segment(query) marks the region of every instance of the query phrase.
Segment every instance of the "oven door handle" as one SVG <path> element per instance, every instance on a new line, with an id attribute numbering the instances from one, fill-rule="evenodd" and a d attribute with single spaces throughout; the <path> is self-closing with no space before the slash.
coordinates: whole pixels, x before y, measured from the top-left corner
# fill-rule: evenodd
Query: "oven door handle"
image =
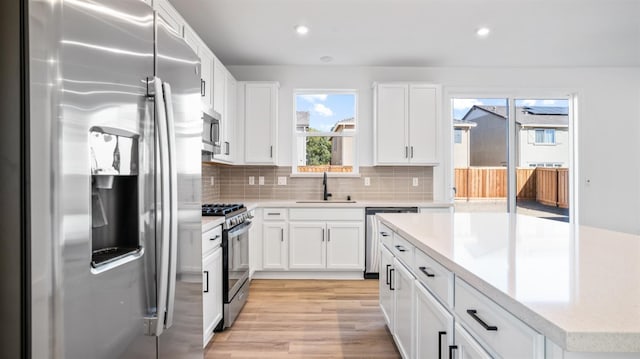
<path id="1" fill-rule="evenodd" d="M 228 233 L 229 237 L 236 237 L 248 232 L 252 225 L 251 221 L 246 221 L 241 225 L 235 228 L 231 229 Z"/>

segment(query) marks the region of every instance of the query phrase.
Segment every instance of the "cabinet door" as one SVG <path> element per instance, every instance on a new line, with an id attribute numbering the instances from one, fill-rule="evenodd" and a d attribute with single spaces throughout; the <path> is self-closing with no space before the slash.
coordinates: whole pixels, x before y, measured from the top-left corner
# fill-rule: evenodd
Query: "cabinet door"
<path id="1" fill-rule="evenodd" d="M 326 231 L 324 222 L 291 222 L 289 226 L 290 230 L 289 247 L 289 269 L 321 269 L 325 268 L 326 251 L 325 238 Z"/>
<path id="2" fill-rule="evenodd" d="M 245 83 L 245 90 L 245 163 L 250 164 L 275 164 L 277 161 L 277 149 L 276 145 L 277 139 L 277 85 L 270 83 Z"/>
<path id="3" fill-rule="evenodd" d="M 388 327 L 392 334 L 394 333 L 394 297 L 392 287 L 394 270 L 393 265 L 393 256 L 389 250 L 385 246 L 381 246 L 380 253 L 381 252 L 379 282 L 379 299 L 380 307 Z"/>
<path id="4" fill-rule="evenodd" d="M 413 358 L 414 321 L 414 290 L 415 286 L 414 284 L 415 278 L 403 264 L 394 258 L 394 274 L 392 282 L 392 289 L 394 290 L 395 302 L 395 309 L 394 318 L 395 328 L 394 333 L 399 350 L 404 358 Z"/>
<path id="5" fill-rule="evenodd" d="M 223 127 L 222 152 L 225 160 L 233 162 L 235 154 L 235 149 L 234 149 L 236 141 L 235 136 L 236 109 L 237 103 L 236 104 L 237 93 L 237 82 L 230 72 L 226 71 L 225 74 L 225 115 L 222 123 Z"/>
<path id="6" fill-rule="evenodd" d="M 203 111 L 210 112 L 213 107 L 213 101 L 214 81 L 213 72 L 214 54 L 205 47 L 200 47 L 199 52 L 199 56 L 201 60 L 201 100 Z"/>
<path id="7" fill-rule="evenodd" d="M 411 85 L 409 95 L 409 123 L 408 127 L 409 147 L 409 162 L 413 164 L 421 164 L 425 165 L 438 163 L 437 152 L 438 141 L 437 140 L 439 112 L 439 87 L 436 85 Z"/>
<path id="8" fill-rule="evenodd" d="M 183 30 L 184 34 L 184 39 L 185 41 L 195 53 L 199 55 L 199 48 L 205 45 L 202 45 L 200 40 L 198 36 L 194 30 L 190 27 L 185 25 Z"/>
<path id="9" fill-rule="evenodd" d="M 183 36 L 183 29 L 184 21 L 177 11 L 175 9 L 169 2 L 168 0 L 154 0 L 154 8 L 158 13 L 160 26 L 164 26 L 175 34 L 176 36 L 181 37 Z"/>
<path id="10" fill-rule="evenodd" d="M 219 246 L 209 255 L 204 258 L 203 263 L 203 346 L 206 346 L 208 342 L 212 337 L 215 326 L 219 323 L 222 318 L 223 313 L 222 282 L 222 250 Z"/>
<path id="11" fill-rule="evenodd" d="M 448 347 L 453 344 L 453 324 L 454 318 L 435 298 L 432 294 L 428 292 L 420 282 L 416 280 L 416 308 L 416 359 L 447 358 Z"/>
<path id="12" fill-rule="evenodd" d="M 456 323 L 455 326 L 455 350 L 453 350 L 454 356 L 451 358 L 460 359 L 491 359 L 491 357 L 471 335 L 463 327 Z"/>
<path id="13" fill-rule="evenodd" d="M 364 226 L 362 222 L 327 222 L 327 268 L 332 269 L 345 269 L 364 270 Z"/>
<path id="14" fill-rule="evenodd" d="M 212 102 L 213 110 L 217 112 L 222 115 L 221 126 L 224 126 L 224 122 L 226 118 L 225 109 L 225 84 L 226 78 L 225 69 L 222 63 L 214 56 L 212 61 L 213 65 L 213 95 Z"/>
<path id="15" fill-rule="evenodd" d="M 408 86 L 404 84 L 381 84 L 377 86 L 376 111 L 376 146 L 375 151 L 377 164 L 404 164 L 408 162 L 407 126 L 408 118 L 408 103 L 409 97 L 408 90 Z"/>
<path id="16" fill-rule="evenodd" d="M 276 223 L 267 223 L 263 224 L 263 269 L 287 269 L 287 244 L 288 232 L 284 222 L 278 222 Z"/>

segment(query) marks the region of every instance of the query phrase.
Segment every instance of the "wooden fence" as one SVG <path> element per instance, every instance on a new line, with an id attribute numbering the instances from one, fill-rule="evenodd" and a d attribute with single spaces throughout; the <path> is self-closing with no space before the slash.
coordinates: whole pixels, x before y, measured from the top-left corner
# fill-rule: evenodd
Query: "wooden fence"
<path id="1" fill-rule="evenodd" d="M 526 199 L 535 200 L 543 204 L 564 208 L 568 208 L 569 201 L 568 192 L 569 188 L 568 169 L 564 168 L 516 168 L 516 189 L 517 199 Z M 455 168 L 456 199 L 498 199 L 507 197 L 507 172 L 505 167 L 471 167 L 467 168 Z"/>

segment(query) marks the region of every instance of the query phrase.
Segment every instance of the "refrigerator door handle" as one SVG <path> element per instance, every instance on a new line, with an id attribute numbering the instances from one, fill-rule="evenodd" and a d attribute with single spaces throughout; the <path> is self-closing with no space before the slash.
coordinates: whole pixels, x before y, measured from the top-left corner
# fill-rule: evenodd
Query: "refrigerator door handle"
<path id="1" fill-rule="evenodd" d="M 161 250 L 157 268 L 157 309 L 156 316 L 150 321 L 148 334 L 158 336 L 162 334 L 164 328 L 165 318 L 167 310 L 167 300 L 169 269 L 170 243 L 170 224 L 168 216 L 170 201 L 168 138 L 167 124 L 164 99 L 161 79 L 154 77 L 153 82 L 154 89 L 155 125 L 157 131 L 158 143 L 158 150 L 160 161 L 160 188 L 161 186 L 160 201 L 160 246 Z"/>
<path id="2" fill-rule="evenodd" d="M 171 327 L 173 323 L 173 319 L 175 300 L 175 294 L 177 263 L 178 207 L 177 184 L 176 137 L 174 123 L 174 108 L 173 108 L 171 87 L 169 83 L 165 82 L 162 85 L 163 89 L 165 109 L 166 116 L 165 116 L 167 132 L 168 150 L 168 160 L 169 164 L 168 168 L 169 176 L 169 221 L 170 225 L 169 246 L 168 286 L 167 295 L 167 308 L 164 326 L 166 330 Z"/>

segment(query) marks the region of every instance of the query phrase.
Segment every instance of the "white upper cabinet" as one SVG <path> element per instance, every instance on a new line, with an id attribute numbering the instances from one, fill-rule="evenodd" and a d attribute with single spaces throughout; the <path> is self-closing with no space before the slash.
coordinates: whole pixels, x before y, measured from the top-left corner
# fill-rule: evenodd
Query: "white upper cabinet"
<path id="1" fill-rule="evenodd" d="M 213 63 L 213 110 L 224 116 L 225 109 L 225 92 L 226 70 L 222 63 L 214 56 Z"/>
<path id="2" fill-rule="evenodd" d="M 245 164 L 255 164 L 272 165 L 277 164 L 277 142 L 278 88 L 279 86 L 277 82 L 243 82 L 244 90 L 244 156 Z"/>
<path id="3" fill-rule="evenodd" d="M 201 63 L 201 98 L 202 108 L 204 112 L 210 113 L 213 107 L 213 96 L 214 98 L 213 89 L 214 82 L 213 75 L 213 70 L 214 54 L 206 47 L 200 47 L 198 53 Z"/>
<path id="4" fill-rule="evenodd" d="M 224 93 L 225 102 L 221 125 L 221 159 L 230 162 L 235 161 L 237 140 L 236 139 L 236 126 L 237 116 L 236 112 L 237 104 L 237 81 L 230 72 L 225 69 Z"/>
<path id="5" fill-rule="evenodd" d="M 441 90 L 439 85 L 425 84 L 392 83 L 376 84 L 374 90 L 375 139 L 374 160 L 376 165 L 436 165 L 440 162 L 437 149 L 438 145 L 437 136 L 439 127 L 440 115 Z"/>
<path id="6" fill-rule="evenodd" d="M 183 29 L 185 22 L 175 8 L 170 4 L 168 0 L 154 0 L 153 5 L 154 9 L 158 12 L 160 24 L 165 26 L 170 29 L 174 31 L 178 36 L 183 37 Z"/>

